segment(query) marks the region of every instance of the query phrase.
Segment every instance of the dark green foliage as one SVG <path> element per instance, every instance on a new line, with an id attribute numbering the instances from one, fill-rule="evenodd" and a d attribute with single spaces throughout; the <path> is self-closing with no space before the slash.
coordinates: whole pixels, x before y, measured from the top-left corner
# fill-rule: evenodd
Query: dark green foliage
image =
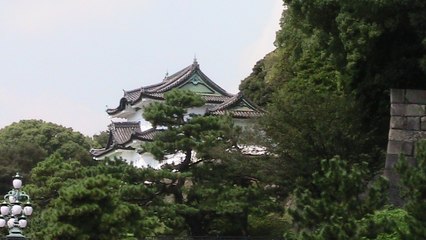
<path id="1" fill-rule="evenodd" d="M 179 221 L 172 209 L 164 201 L 164 197 L 159 195 L 161 185 L 151 184 L 146 185 L 146 181 L 153 183 L 162 181 L 167 175 L 161 172 L 156 172 L 151 169 L 138 169 L 119 160 L 111 161 L 104 161 L 92 166 L 84 166 L 78 161 L 73 160 L 65 161 L 56 154 L 39 164 L 32 173 L 33 184 L 26 186 L 37 208 L 32 219 L 32 225 L 27 234 L 35 239 L 122 239 L 124 235 L 131 235 L 137 237 L 150 236 L 159 233 L 167 233 L 166 222 L 169 226 L 173 226 L 169 221 Z"/>
<path id="2" fill-rule="evenodd" d="M 155 126 L 163 126 L 167 129 L 156 135 L 154 142 L 145 144 L 143 148 L 147 151 L 151 152 L 157 159 L 163 159 L 165 155 L 169 154 L 184 153 L 185 157 L 184 161 L 176 169 L 180 171 L 185 171 L 189 166 L 191 160 L 194 156 L 196 150 L 198 159 L 203 160 L 209 157 L 209 149 L 213 146 L 221 144 L 230 144 L 227 140 L 235 130 L 232 129 L 232 121 L 228 118 L 222 118 L 211 116 L 200 116 L 196 115 L 186 116 L 187 112 L 187 108 L 203 106 L 203 101 L 201 97 L 189 91 L 181 91 L 175 90 L 165 94 L 165 103 L 154 103 L 145 109 L 144 114 L 144 118 Z"/>
<path id="3" fill-rule="evenodd" d="M 277 37 L 277 46 L 288 50 L 286 58 L 291 60 L 288 64 L 300 63 L 300 60 L 309 55 L 313 57 L 315 53 L 322 53 L 329 59 L 328 63 L 337 71 L 348 76 L 348 82 L 356 92 L 366 94 L 375 86 L 384 91 L 391 87 L 419 88 L 425 85 L 421 79 L 426 75 L 422 70 L 423 66 L 420 60 L 425 57 L 425 47 L 422 42 L 426 36 L 423 19 L 426 8 L 424 1 L 413 0 L 405 1 L 395 1 L 391 0 L 381 1 L 366 0 L 360 1 L 303 1 L 287 1 L 288 10 L 282 23 L 282 29 Z M 306 49 L 304 44 L 309 43 L 316 46 Z M 368 95 L 375 97 L 372 99 L 378 100 L 376 95 Z"/>
<path id="4" fill-rule="evenodd" d="M 154 103 L 145 109 L 144 118 L 156 126 L 163 126 L 163 131 L 157 134 L 153 142 L 144 144 L 143 148 L 155 155 L 158 159 L 162 159 L 169 154 L 181 154 L 182 160 L 175 164 L 165 165 L 164 170 L 169 170 L 177 176 L 165 186 L 164 192 L 173 196 L 173 204 L 180 209 L 175 213 L 185 221 L 186 235 L 249 235 L 249 215 L 263 216 L 268 214 L 268 209 L 276 208 L 273 198 L 266 194 L 265 185 L 253 170 L 259 167 L 261 159 L 247 159 L 240 154 L 236 147 L 238 141 L 239 129 L 233 126 L 231 119 L 224 117 L 192 115 L 188 115 L 186 109 L 199 106 L 203 103 L 200 97 L 188 91 L 175 91 L 165 94 L 165 103 Z"/>
<path id="5" fill-rule="evenodd" d="M 279 86 L 279 84 L 282 84 L 282 81 L 274 80 L 276 73 L 279 63 L 279 50 L 276 50 L 266 55 L 263 59 L 262 59 L 257 62 L 253 68 L 252 73 L 240 83 L 239 89 L 244 93 L 244 95 L 258 105 L 265 108 L 267 104 L 270 103 L 274 92 Z"/>
<path id="6" fill-rule="evenodd" d="M 87 138 L 80 133 L 74 131 L 70 128 L 66 128 L 57 124 L 45 122 L 41 120 L 23 120 L 19 122 L 11 124 L 0 131 L 0 139 L 3 144 L 12 145 L 18 143 L 32 143 L 45 149 L 45 150 L 49 156 L 59 149 L 66 143 L 73 142 L 78 144 L 85 149 L 90 149 L 90 143 Z"/>
<path id="7" fill-rule="evenodd" d="M 16 172 L 20 172 L 28 182 L 28 177 L 31 170 L 37 163 L 54 153 L 61 155 L 65 159 L 78 159 L 83 162 L 90 162 L 91 158 L 88 152 L 90 148 L 90 140 L 80 133 L 76 132 L 69 128 L 39 120 L 23 120 L 17 123 L 14 123 L 0 130 L 0 161 L 2 168 L 0 176 L 0 191 L 7 192 L 10 188 L 11 177 L 15 175 Z"/>
<path id="8" fill-rule="evenodd" d="M 294 226 L 296 231 L 292 238 L 299 239 L 360 239 L 358 232 L 358 221 L 368 214 L 381 207 L 386 202 L 384 187 L 386 183 L 381 177 L 374 186 L 367 188 L 368 171 L 366 163 L 350 165 L 347 161 L 338 158 L 321 161 L 321 166 L 320 170 L 314 173 L 312 184 L 308 189 L 299 185 L 294 192 L 295 206 L 289 210 L 294 222 Z M 289 237 L 293 236 L 289 233 Z"/>
<path id="9" fill-rule="evenodd" d="M 139 223 L 142 215 L 142 209 L 137 206 L 121 201 L 120 190 L 120 181 L 104 175 L 99 175 L 95 177 L 87 177 L 69 186 L 61 188 L 59 193 L 59 197 L 53 200 L 50 208 L 43 212 L 44 221 L 50 223 L 39 233 L 43 235 L 43 239 L 100 239 L 118 239 L 133 228 L 133 231 L 142 230 L 143 225 Z"/>
<path id="10" fill-rule="evenodd" d="M 57 154 L 56 153 L 38 164 L 36 167 L 31 170 L 31 183 L 27 187 L 30 191 L 32 197 L 41 208 L 45 207 L 54 199 L 59 197 L 59 189 L 72 184 L 74 180 L 83 178 L 86 176 L 84 172 L 82 164 L 76 160 L 65 161 L 62 157 Z"/>
<path id="11" fill-rule="evenodd" d="M 364 218 L 359 221 L 357 225 L 358 229 L 358 234 L 362 240 L 372 239 L 377 240 L 398 240 L 403 239 L 404 235 L 408 234 L 408 223 L 407 221 L 408 213 L 403 209 L 387 207 L 381 210 L 378 210 L 371 214 L 367 214 Z"/>
<path id="12" fill-rule="evenodd" d="M 184 122 L 184 117 L 187 108 L 194 107 L 199 107 L 205 104 L 201 97 L 192 92 L 188 91 L 177 90 L 173 90 L 165 94 L 165 103 L 156 102 L 150 105 L 149 108 L 145 109 L 143 115 L 144 119 L 150 122 L 154 127 L 159 126 L 165 126 L 182 125 Z"/>
<path id="13" fill-rule="evenodd" d="M 391 0 L 381 1 L 366 0 L 360 1 L 289 1 L 288 17 L 286 16 L 283 24 L 283 28 L 278 39 L 278 44 L 286 49 L 290 46 L 287 58 L 291 58 L 290 65 L 295 64 L 293 70 L 297 76 L 306 69 L 311 69 L 313 74 L 320 72 L 336 72 L 340 77 L 339 81 L 347 94 L 355 93 L 357 103 L 362 107 L 360 114 L 366 129 L 377 129 L 382 146 L 384 146 L 387 132 L 389 101 L 388 97 L 390 88 L 409 88 L 422 89 L 426 88 L 424 61 L 426 54 L 426 50 L 424 42 L 426 35 L 424 24 L 420 19 L 424 19 L 426 14 L 426 5 L 424 1 L 415 0 L 405 1 L 395 1 Z M 330 69 L 323 69 L 309 63 L 303 64 L 304 59 L 317 59 L 321 57 L 325 64 L 329 65 Z M 299 31 L 299 44 L 294 43 L 293 31 Z M 316 46 L 307 48 L 302 44 L 306 43 Z M 327 81 L 324 77 L 321 81 Z"/>
<path id="14" fill-rule="evenodd" d="M 308 169 L 318 167 L 318 159 L 327 158 L 337 154 L 350 161 L 358 154 L 369 163 L 373 170 L 377 170 L 383 160 L 379 155 L 377 149 L 386 149 L 389 118 L 389 88 L 426 88 L 426 43 L 426 29 L 425 25 L 426 7 L 425 1 L 416 0 L 400 1 L 386 0 L 382 1 L 366 0 L 357 1 L 323 0 L 314 1 L 288 0 L 281 21 L 281 29 L 278 33 L 275 44 L 277 48 L 256 64 L 251 75 L 241 84 L 241 90 L 260 104 L 269 103 L 267 127 L 271 136 L 285 167 L 294 166 L 289 172 L 301 172 L 307 176 L 313 172 Z"/>
<path id="15" fill-rule="evenodd" d="M 374 172 L 383 166 L 384 160 L 380 157 L 381 151 L 372 142 L 367 134 L 362 134 L 360 121 L 356 109 L 351 98 L 328 91 L 315 91 L 310 83 L 305 85 L 289 83 L 286 87 L 277 94 L 274 102 L 270 105 L 268 113 L 263 122 L 265 130 L 271 141 L 269 149 L 280 157 L 277 161 L 280 184 L 287 187 L 287 192 L 293 188 L 295 181 L 299 178 L 300 183 L 310 183 L 312 173 L 319 168 L 321 159 L 328 159 L 338 155 L 352 163 L 365 161 L 369 163 L 370 169 Z"/>
<path id="16" fill-rule="evenodd" d="M 103 131 L 98 134 L 96 134 L 92 137 L 93 139 L 93 148 L 98 148 L 105 147 L 107 144 L 109 137 L 109 132 L 107 131 Z"/>
<path id="17" fill-rule="evenodd" d="M 298 189 L 307 188 L 311 191 L 315 190 L 309 183 L 311 179 L 311 173 L 319 167 L 320 159 L 328 159 L 337 154 L 352 164 L 366 161 L 369 166 L 369 173 L 365 173 L 364 182 L 371 178 L 383 165 L 384 160 L 380 152 L 386 147 L 389 118 L 389 88 L 407 88 L 422 89 L 426 88 L 426 24 L 426 2 L 417 0 L 399 1 L 387 0 L 381 1 L 367 0 L 355 1 L 321 0 L 317 1 L 285 0 L 286 8 L 281 23 L 282 28 L 277 34 L 276 43 L 277 49 L 273 51 L 274 60 L 267 63 L 268 56 L 256 64 L 251 75 L 241 84 L 241 90 L 261 104 L 263 100 L 255 93 L 261 93 L 269 98 L 268 115 L 263 122 L 268 136 L 271 140 L 270 151 L 275 152 L 280 159 L 277 166 L 284 171 L 277 171 L 279 186 L 286 186 L 288 192 L 294 187 L 295 179 L 299 178 Z M 361 223 L 356 223 L 365 212 L 355 210 L 346 209 L 349 216 L 355 212 L 360 213 L 352 220 L 346 222 L 353 226 L 360 224 L 360 232 L 351 234 L 349 229 L 332 220 L 326 227 L 319 226 L 324 219 L 313 217 L 312 224 L 316 224 L 315 229 L 321 229 L 317 236 L 329 232 L 334 234 L 345 233 L 336 239 L 359 238 L 371 239 L 402 236 L 396 231 L 392 231 L 389 226 L 395 226 L 395 220 L 378 221 L 378 215 L 365 215 Z M 410 218 L 413 222 L 412 228 L 425 229 L 423 225 L 415 225 L 415 219 L 426 221 L 418 215 L 424 211 L 418 203 L 423 201 L 414 195 L 421 183 L 415 184 L 411 183 L 409 198 L 419 206 Z M 339 227 L 332 230 L 331 225 Z M 317 196 L 307 197 L 321 199 Z M 372 232 L 371 226 L 376 226 Z M 419 239 L 425 238 L 419 234 Z"/>
<path id="18" fill-rule="evenodd" d="M 409 232 L 406 239 L 426 239 L 426 142 L 424 141 L 417 144 L 416 157 L 417 163 L 411 166 L 402 158 L 397 167 L 398 172 L 401 176 L 401 182 L 405 191 L 405 197 L 407 201 L 405 208 L 409 215 L 409 217 L 407 217 Z"/>
<path id="19" fill-rule="evenodd" d="M 249 157 L 241 155 L 237 150 L 224 155 L 223 150 L 215 149 L 220 157 L 222 161 L 208 161 L 191 169 L 193 186 L 188 192 L 188 203 L 196 205 L 200 214 L 204 215 L 203 221 L 208 234 L 227 235 L 235 235 L 235 236 L 260 234 L 263 236 L 281 236 L 285 225 L 284 221 L 277 222 L 275 227 L 269 225 L 269 232 L 262 232 L 257 219 L 271 217 L 273 212 L 278 219 L 282 210 L 278 198 L 274 194 L 275 188 L 267 188 L 268 179 L 262 171 L 263 165 L 267 164 L 268 159 L 264 157 Z"/>

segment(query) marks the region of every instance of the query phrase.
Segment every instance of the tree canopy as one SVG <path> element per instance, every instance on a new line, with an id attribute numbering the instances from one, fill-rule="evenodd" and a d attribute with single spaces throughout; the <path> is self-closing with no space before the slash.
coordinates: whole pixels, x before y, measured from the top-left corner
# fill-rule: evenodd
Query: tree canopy
<path id="1" fill-rule="evenodd" d="M 378 146 L 385 148 L 389 118 L 389 88 L 410 88 L 421 89 L 426 87 L 426 48 L 425 44 L 426 33 L 424 25 L 426 13 L 426 3 L 420 0 L 398 1 L 389 0 L 381 1 L 368 0 L 356 1 L 325 0 L 313 1 L 289 0 L 284 2 L 285 6 L 281 21 L 281 30 L 277 32 L 275 44 L 277 48 L 254 67 L 252 74 L 242 82 L 240 88 L 249 97 L 261 104 L 278 100 L 284 95 L 293 94 L 300 89 L 289 88 L 283 91 L 282 86 L 289 82 L 294 82 L 298 85 L 305 85 L 308 81 L 315 92 L 325 90 L 351 96 L 358 106 L 358 111 L 364 133 L 374 132 L 373 136 Z M 278 95 L 267 93 L 268 100 L 260 98 L 255 94 L 268 91 L 283 92 Z"/>
<path id="2" fill-rule="evenodd" d="M 183 218 L 189 234 L 197 236 L 214 234 L 229 235 L 248 235 L 250 226 L 249 216 L 257 214 L 267 214 L 263 211 L 256 211 L 256 207 L 260 204 L 274 206 L 273 199 L 265 196 L 263 188 L 265 185 L 251 167 L 259 166 L 253 163 L 260 159 L 249 159 L 238 153 L 237 143 L 240 130 L 234 126 L 228 117 L 204 116 L 188 113 L 187 109 L 203 105 L 201 97 L 189 91 L 173 91 L 165 94 L 165 103 L 153 103 L 145 109 L 144 118 L 149 121 L 155 126 L 163 126 L 162 131 L 157 134 L 152 143 L 147 143 L 143 146 L 145 150 L 151 152 L 159 159 L 164 159 L 166 155 L 179 153 L 183 155 L 182 160 L 174 164 L 166 165 L 165 170 L 171 170 L 179 176 L 167 186 L 168 193 L 172 194 L 174 203 L 181 207 L 179 214 Z"/>
<path id="3" fill-rule="evenodd" d="M 0 163 L 2 170 L 0 174 L 0 191 L 5 192 L 9 191 L 11 178 L 17 171 L 28 179 L 29 173 L 35 165 L 54 153 L 61 155 L 65 159 L 78 159 L 83 162 L 89 163 L 92 160 L 88 151 L 90 148 L 91 142 L 89 138 L 71 129 L 53 123 L 45 122 L 41 120 L 23 120 L 12 124 L 0 130 Z"/>

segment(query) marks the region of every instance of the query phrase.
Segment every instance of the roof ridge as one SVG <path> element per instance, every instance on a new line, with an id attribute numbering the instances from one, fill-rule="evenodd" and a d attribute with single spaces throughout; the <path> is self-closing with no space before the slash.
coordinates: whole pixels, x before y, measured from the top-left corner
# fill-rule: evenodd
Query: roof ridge
<path id="1" fill-rule="evenodd" d="M 166 82 L 167 82 L 174 78 L 178 75 L 189 70 L 190 69 L 196 68 L 194 66 L 194 64 L 192 64 L 180 70 L 169 76 L 167 76 L 163 83 Z"/>
<path id="2" fill-rule="evenodd" d="M 220 104 L 215 106 L 208 111 L 216 111 L 227 107 L 230 106 L 235 103 L 243 97 L 242 93 L 240 91 L 239 93 L 233 96 L 226 101 Z"/>
<path id="3" fill-rule="evenodd" d="M 139 125 L 140 123 L 140 121 L 121 121 L 119 122 L 112 122 L 112 124 L 117 125 Z"/>
<path id="4" fill-rule="evenodd" d="M 142 87 L 127 91 L 124 91 L 124 96 L 120 100 L 119 106 L 113 109 L 109 108 L 105 111 L 110 115 L 113 115 L 125 109 L 128 104 L 132 105 L 140 100 L 145 97 L 149 98 L 158 99 L 163 99 L 162 94 L 179 85 L 179 84 L 183 84 L 188 80 L 191 75 L 196 74 L 203 79 L 205 83 L 209 88 L 213 88 L 219 95 L 217 99 L 211 98 L 214 96 L 209 96 L 209 94 L 205 94 L 199 93 L 200 96 L 205 96 L 213 102 L 218 103 L 222 103 L 226 100 L 221 100 L 220 97 L 224 97 L 228 98 L 234 96 L 218 85 L 202 72 L 196 59 L 194 59 L 194 62 L 190 65 L 175 73 L 171 75 L 166 77 L 162 82 L 143 87 Z"/>
<path id="5" fill-rule="evenodd" d="M 172 87 L 176 85 L 187 78 L 187 76 L 191 74 L 192 72 L 198 68 L 198 65 L 192 64 L 187 67 L 168 77 L 167 80 L 163 81 L 162 84 L 161 84 L 154 88 L 149 90 L 151 92 L 164 92 L 168 90 Z"/>
<path id="6" fill-rule="evenodd" d="M 129 90 L 124 90 L 123 88 L 124 94 L 124 96 L 128 95 L 132 93 L 135 93 L 141 91 L 142 88 L 144 88 L 144 87 L 140 87 L 135 89 Z"/>
<path id="7" fill-rule="evenodd" d="M 235 104 L 240 101 L 242 101 L 249 105 L 253 108 L 252 111 L 257 111 L 261 113 L 265 113 L 266 111 L 261 108 L 257 105 L 248 99 L 244 97 L 244 95 L 240 90 L 240 92 L 228 100 L 210 109 L 208 109 L 208 112 L 213 113 L 211 112 L 219 111 L 223 111 L 227 108 L 234 105 Z M 244 110 L 240 110 L 238 111 L 242 111 Z"/>

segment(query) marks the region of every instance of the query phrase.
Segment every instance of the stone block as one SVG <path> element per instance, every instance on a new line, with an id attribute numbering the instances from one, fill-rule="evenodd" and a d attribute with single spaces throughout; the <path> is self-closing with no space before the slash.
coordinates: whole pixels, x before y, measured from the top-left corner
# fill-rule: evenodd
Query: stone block
<path id="1" fill-rule="evenodd" d="M 403 116 L 405 115 L 406 107 L 405 109 L 405 104 L 399 104 L 393 103 L 392 105 L 391 103 L 390 115 L 393 116 Z"/>
<path id="2" fill-rule="evenodd" d="M 406 117 L 404 123 L 405 121 L 405 125 L 404 128 L 408 130 L 421 130 L 420 125 L 420 117 Z"/>
<path id="3" fill-rule="evenodd" d="M 405 129 L 405 117 L 399 116 L 391 116 L 390 121 L 390 128 L 393 129 Z M 426 125 L 425 126 L 426 128 Z"/>
<path id="4" fill-rule="evenodd" d="M 425 105 L 413 104 L 391 104 L 391 116 L 425 116 Z"/>
<path id="5" fill-rule="evenodd" d="M 390 95 L 391 103 L 404 103 L 404 99 L 405 91 L 404 89 L 391 89 Z"/>
<path id="6" fill-rule="evenodd" d="M 394 129 L 390 129 L 389 134 L 389 140 L 400 141 L 406 141 L 410 140 L 414 141 L 415 136 L 416 132 L 412 131 L 398 130 Z"/>
<path id="7" fill-rule="evenodd" d="M 422 139 L 426 138 L 426 132 L 424 131 L 414 131 L 406 130 L 390 129 L 389 134 L 389 140 L 401 141 L 414 142 L 420 139 Z"/>
<path id="8" fill-rule="evenodd" d="M 426 90 L 419 90 L 407 89 L 405 93 L 405 100 L 407 103 L 422 104 L 426 104 Z"/>
<path id="9" fill-rule="evenodd" d="M 390 154 L 395 154 L 397 155 L 402 154 L 408 156 L 413 156 L 414 144 L 413 142 L 399 141 L 390 140 L 389 142 L 388 140 L 387 153 Z"/>
<path id="10" fill-rule="evenodd" d="M 400 178 L 394 167 L 394 165 L 398 162 L 399 158 L 399 155 L 395 154 L 387 154 L 384 172 L 384 176 L 389 179 L 389 190 L 388 188 L 389 198 L 390 202 L 398 206 L 402 205 L 402 198 L 401 200 L 400 195 L 399 188 Z"/>
<path id="11" fill-rule="evenodd" d="M 425 114 L 425 105 L 415 104 L 406 104 L 405 109 L 406 107 L 405 114 L 407 116 L 424 116 Z"/>
<path id="12" fill-rule="evenodd" d="M 421 130 L 426 131 L 426 117 L 421 117 Z"/>
<path id="13" fill-rule="evenodd" d="M 390 121 L 390 128 L 393 129 L 397 129 L 416 130 L 421 130 L 421 118 L 419 117 L 411 117 L 395 116 L 391 116 Z M 425 128 L 426 126 L 426 121 L 425 123 Z"/>

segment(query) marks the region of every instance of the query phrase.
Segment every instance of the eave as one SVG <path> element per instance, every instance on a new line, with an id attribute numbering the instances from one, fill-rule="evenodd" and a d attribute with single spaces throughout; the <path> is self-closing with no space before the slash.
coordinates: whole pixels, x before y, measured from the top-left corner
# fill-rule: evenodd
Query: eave
<path id="1" fill-rule="evenodd" d="M 209 88 L 213 89 L 218 95 L 200 94 L 205 100 L 208 103 L 220 104 L 228 100 L 234 96 L 227 92 L 204 74 L 200 69 L 198 64 L 195 60 L 193 64 L 185 68 L 170 76 L 168 76 L 160 83 L 127 91 L 124 91 L 124 96 L 120 100 L 119 105 L 115 108 L 107 109 L 106 113 L 112 117 L 118 117 L 119 113 L 128 107 L 136 105 L 145 99 L 158 100 L 164 100 L 164 94 L 172 89 L 181 87 L 190 80 L 191 76 L 197 74 Z"/>
<path id="2" fill-rule="evenodd" d="M 246 100 L 241 92 L 233 97 L 222 103 L 212 108 L 208 109 L 207 114 L 208 115 L 222 116 L 223 115 L 229 115 L 234 118 L 254 118 L 263 116 L 266 112 L 255 104 L 247 99 Z"/>
<path id="3" fill-rule="evenodd" d="M 90 150 L 91 155 L 95 158 L 100 158 L 116 150 L 136 150 L 131 146 L 135 141 L 146 142 L 154 141 L 153 140 L 156 134 L 159 130 L 153 128 L 145 131 L 140 131 L 140 126 L 136 127 L 136 122 L 123 122 L 119 123 L 113 123 L 110 125 L 109 136 L 108 142 L 105 148 L 99 149 L 94 149 Z"/>

